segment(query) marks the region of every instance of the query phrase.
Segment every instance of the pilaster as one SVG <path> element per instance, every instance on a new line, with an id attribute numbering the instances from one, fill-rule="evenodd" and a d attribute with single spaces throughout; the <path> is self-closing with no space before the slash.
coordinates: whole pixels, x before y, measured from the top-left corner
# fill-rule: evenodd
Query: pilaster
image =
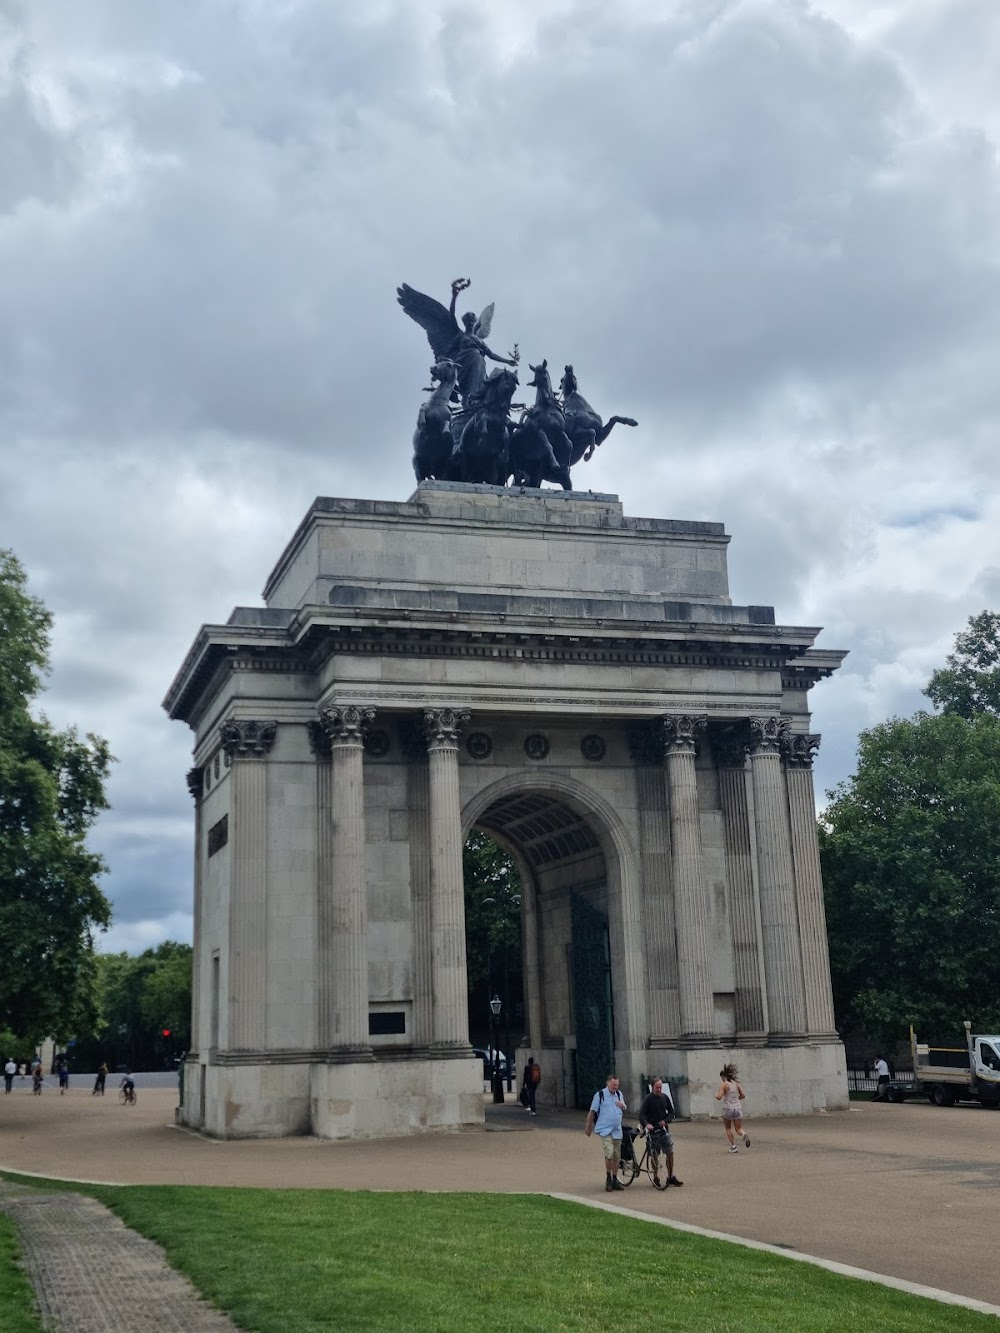
<path id="1" fill-rule="evenodd" d="M 815 734 L 787 735 L 784 747 L 795 882 L 803 968 L 806 1027 L 811 1039 L 837 1041 L 830 975 L 829 950 L 817 832 L 812 768 L 813 758 L 822 738 Z"/>
<path id="2" fill-rule="evenodd" d="M 712 732 L 712 746 L 717 765 L 723 821 L 733 949 L 735 1000 L 736 1044 L 742 1046 L 762 1045 L 766 1040 L 758 911 L 753 870 L 753 848 L 747 788 L 747 752 L 751 739 L 748 725 L 729 727 Z"/>
<path id="3" fill-rule="evenodd" d="M 276 736 L 277 725 L 274 721 L 230 720 L 223 722 L 220 733 L 226 767 L 232 768 L 230 806 L 233 827 L 230 888 L 228 1033 L 227 1050 L 262 1050 L 266 1043 L 266 990 L 267 968 L 266 927 L 267 885 L 267 760 Z"/>
<path id="4" fill-rule="evenodd" d="M 757 853 L 763 952 L 771 1044 L 784 1045 L 795 1044 L 805 1039 L 804 986 L 796 906 L 787 795 L 780 752 L 781 742 L 788 728 L 787 720 L 774 715 L 750 717 L 752 739 L 750 751 Z"/>
<path id="5" fill-rule="evenodd" d="M 669 824 L 669 806 L 664 768 L 664 735 L 662 726 L 630 728 L 628 740 L 635 767 L 637 803 L 639 813 L 642 867 L 642 908 L 645 939 L 646 987 L 649 1005 L 648 1016 L 651 1047 L 674 1046 L 681 1032 L 676 931 L 671 863 L 671 844 Z"/>
<path id="6" fill-rule="evenodd" d="M 670 806 L 670 824 L 677 946 L 681 1045 L 700 1046 L 719 1043 L 716 1035 L 707 924 L 708 911 L 695 762 L 697 739 L 708 723 L 705 716 L 679 715 L 663 718 Z"/>
<path id="7" fill-rule="evenodd" d="M 321 877 L 328 866 L 328 878 L 320 878 L 318 906 L 320 977 L 319 1035 L 321 1047 L 335 1060 L 372 1059 L 368 1036 L 368 967 L 364 800 L 364 733 L 374 716 L 373 708 L 329 706 L 321 709 L 320 719 L 330 747 L 328 790 L 328 821 L 321 811 Z"/>
<path id="8" fill-rule="evenodd" d="M 425 708 L 423 718 L 428 757 L 431 906 L 431 966 L 433 999 L 432 1046 L 437 1054 L 445 1052 L 465 1057 L 469 1052 L 467 979 L 462 852 L 462 829 L 458 771 L 458 740 L 461 729 L 471 716 L 467 710 Z"/>

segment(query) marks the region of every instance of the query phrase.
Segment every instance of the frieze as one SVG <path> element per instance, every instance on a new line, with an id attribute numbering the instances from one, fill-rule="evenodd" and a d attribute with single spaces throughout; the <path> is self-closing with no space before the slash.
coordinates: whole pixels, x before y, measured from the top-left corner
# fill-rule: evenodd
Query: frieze
<path id="1" fill-rule="evenodd" d="M 473 759 L 482 761 L 490 757 L 493 752 L 493 741 L 485 732 L 473 732 L 466 740 L 466 750 Z"/>
<path id="2" fill-rule="evenodd" d="M 220 734 L 226 767 L 230 767 L 234 759 L 263 758 L 271 751 L 276 735 L 277 723 L 273 721 L 239 720 L 228 720 L 221 725 Z"/>
<path id="3" fill-rule="evenodd" d="M 820 734 L 786 734 L 782 741 L 782 750 L 787 765 L 792 768 L 805 769 L 811 769 L 814 757 L 820 745 L 821 739 Z"/>
<path id="4" fill-rule="evenodd" d="M 426 708 L 423 712 L 424 733 L 429 747 L 457 747 L 461 728 L 472 718 L 468 709 L 444 708 L 438 709 Z"/>
<path id="5" fill-rule="evenodd" d="M 667 754 L 692 754 L 696 752 L 699 734 L 706 730 L 708 720 L 705 715 L 667 715 L 662 720 L 666 750 Z"/>
<path id="6" fill-rule="evenodd" d="M 789 727 L 789 720 L 778 715 L 752 716 L 749 720 L 752 739 L 750 753 L 755 754 L 778 753 Z"/>
<path id="7" fill-rule="evenodd" d="M 376 712 L 372 707 L 346 706 L 326 706 L 320 710 L 320 720 L 330 739 L 332 745 L 363 745 L 368 726 L 374 718 Z"/>
<path id="8" fill-rule="evenodd" d="M 602 761 L 606 754 L 607 747 L 603 737 L 596 734 L 588 734 L 581 739 L 580 748 L 582 756 L 590 762 L 596 763 Z"/>
<path id="9" fill-rule="evenodd" d="M 538 762 L 544 759 L 549 755 L 551 747 L 547 737 L 539 733 L 533 733 L 526 736 L 523 747 L 525 754 L 530 760 Z"/>

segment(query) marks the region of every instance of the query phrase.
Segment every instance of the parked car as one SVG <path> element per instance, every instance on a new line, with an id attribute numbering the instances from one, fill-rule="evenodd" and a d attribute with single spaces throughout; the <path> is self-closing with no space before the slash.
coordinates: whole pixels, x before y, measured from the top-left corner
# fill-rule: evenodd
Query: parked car
<path id="1" fill-rule="evenodd" d="M 483 1063 L 483 1075 L 484 1079 L 492 1078 L 492 1053 L 490 1048 L 474 1048 L 473 1053 L 481 1058 Z M 507 1060 L 504 1052 L 498 1050 L 499 1064 L 499 1071 L 502 1077 L 507 1078 Z"/>

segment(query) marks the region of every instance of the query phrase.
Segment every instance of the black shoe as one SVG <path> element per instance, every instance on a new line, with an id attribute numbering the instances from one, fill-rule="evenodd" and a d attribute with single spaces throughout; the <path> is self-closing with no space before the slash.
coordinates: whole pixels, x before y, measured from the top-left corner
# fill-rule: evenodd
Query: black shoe
<path id="1" fill-rule="evenodd" d="M 661 1188 L 661 1181 L 659 1175 L 654 1175 L 653 1179 L 653 1183 L 656 1188 Z M 670 1183 L 669 1178 L 666 1184 Z"/>
<path id="2" fill-rule="evenodd" d="M 668 1179 L 667 1184 L 673 1186 L 680 1187 L 684 1184 L 674 1175 L 671 1175 Z"/>
<path id="3" fill-rule="evenodd" d="M 619 1181 L 617 1177 L 613 1177 L 611 1181 L 611 1186 L 609 1187 L 613 1190 L 622 1190 L 626 1187 Z"/>
<path id="4" fill-rule="evenodd" d="M 612 1191 L 614 1187 L 612 1181 L 609 1176 L 606 1181 L 606 1185 L 605 1187 L 608 1192 Z"/>

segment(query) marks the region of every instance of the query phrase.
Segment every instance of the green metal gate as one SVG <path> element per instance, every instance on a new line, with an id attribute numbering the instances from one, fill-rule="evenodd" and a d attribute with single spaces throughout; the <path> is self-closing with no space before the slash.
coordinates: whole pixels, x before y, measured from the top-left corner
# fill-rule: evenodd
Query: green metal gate
<path id="1" fill-rule="evenodd" d="M 578 893 L 571 895 L 571 970 L 576 1041 L 576 1082 L 578 1107 L 589 1107 L 594 1091 L 603 1085 L 614 1068 L 614 1030 L 608 918 Z"/>

